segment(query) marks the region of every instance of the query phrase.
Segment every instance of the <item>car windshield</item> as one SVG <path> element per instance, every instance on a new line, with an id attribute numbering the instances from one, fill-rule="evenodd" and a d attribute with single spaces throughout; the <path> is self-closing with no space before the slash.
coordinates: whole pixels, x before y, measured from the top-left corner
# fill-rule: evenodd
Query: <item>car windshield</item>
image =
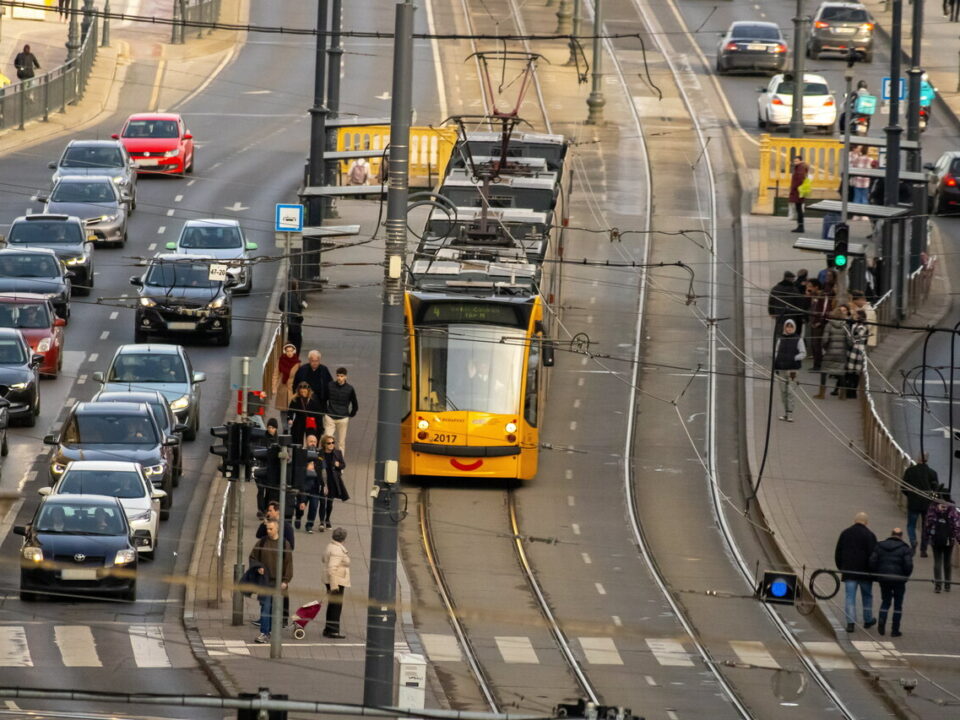
<path id="1" fill-rule="evenodd" d="M 762 25 L 736 25 L 731 30 L 731 39 L 747 39 L 768 40 L 775 41 L 780 39 L 780 33 L 778 28 L 774 26 Z"/>
<path id="2" fill-rule="evenodd" d="M 823 9 L 819 20 L 837 23 L 849 22 L 863 23 L 869 21 L 869 17 L 865 9 L 861 8 L 836 6 L 822 8 Z"/>
<path id="3" fill-rule="evenodd" d="M 152 262 L 147 274 L 146 281 L 148 285 L 164 287 L 179 287 L 212 289 L 219 285 L 221 281 L 209 279 L 210 265 L 204 262 L 168 261 Z"/>
<path id="4" fill-rule="evenodd" d="M 520 384 L 524 353 L 523 341 L 515 328 L 494 325 L 448 324 L 419 329 L 417 333 L 419 355 L 418 360 L 420 381 L 417 408 L 424 411 L 472 411 L 502 414 L 518 413 L 520 403 Z"/>
<path id="5" fill-rule="evenodd" d="M 165 138 L 170 139 L 179 137 L 179 132 L 178 123 L 174 120 L 131 120 L 125 128 L 122 136 L 125 138 Z"/>
<path id="6" fill-rule="evenodd" d="M 804 83 L 803 94 L 807 96 L 829 95 L 830 93 L 828 86 L 825 83 L 808 81 Z M 791 80 L 784 80 L 777 86 L 776 94 L 781 95 L 792 95 L 794 90 L 794 82 Z"/>
<path id="7" fill-rule="evenodd" d="M 53 257 L 43 254 L 31 255 L 23 254 L 5 254 L 0 257 L 0 277 L 41 278 L 59 278 L 60 274 L 57 260 Z M 51 292 L 58 291 L 55 286 L 51 285 Z"/>
<path id="8" fill-rule="evenodd" d="M 116 197 L 113 184 L 108 182 L 87 183 L 71 182 L 60 182 L 54 189 L 50 197 L 50 202 L 67 203 L 116 203 Z"/>
<path id="9" fill-rule="evenodd" d="M 151 445 L 158 444 L 152 417 L 123 413 L 114 414 L 106 413 L 78 413 L 65 429 L 63 441 L 67 444 L 118 444 Z"/>
<path id="10" fill-rule="evenodd" d="M 130 383 L 143 382 L 186 383 L 186 374 L 182 363 L 176 355 L 168 354 L 126 353 L 120 355 L 116 358 L 107 378 L 107 382 L 119 382 Z"/>
<path id="11" fill-rule="evenodd" d="M 110 506 L 79 504 L 72 505 L 44 503 L 41 507 L 34 525 L 36 532 L 114 536 L 126 534 L 126 529 L 119 508 Z"/>
<path id="12" fill-rule="evenodd" d="M 125 163 L 122 152 L 117 147 L 71 147 L 67 149 L 60 163 L 61 168 L 116 168 L 123 167 Z"/>
<path id="13" fill-rule="evenodd" d="M 0 339 L 0 364 L 7 365 L 21 365 L 26 362 L 26 358 L 24 348 L 20 343 L 13 339 Z"/>
<path id="14" fill-rule="evenodd" d="M 11 229 L 7 241 L 11 244 L 65 243 L 80 244 L 84 239 L 83 231 L 80 225 L 75 222 L 45 221 L 27 221 L 16 223 Z"/>
<path id="15" fill-rule="evenodd" d="M 180 240 L 180 247 L 194 249 L 222 249 L 243 248 L 239 228 L 224 226 L 189 226 L 184 228 Z"/>
<path id="16" fill-rule="evenodd" d="M 51 319 L 46 303 L 19 304 L 9 303 L 0 303 L 0 327 L 28 329 L 48 329 L 51 325 Z"/>
<path id="17" fill-rule="evenodd" d="M 145 497 L 146 493 L 140 475 L 134 471 L 102 470 L 69 470 L 63 477 L 57 489 L 58 494 L 90 494 L 110 496 L 125 499 Z"/>

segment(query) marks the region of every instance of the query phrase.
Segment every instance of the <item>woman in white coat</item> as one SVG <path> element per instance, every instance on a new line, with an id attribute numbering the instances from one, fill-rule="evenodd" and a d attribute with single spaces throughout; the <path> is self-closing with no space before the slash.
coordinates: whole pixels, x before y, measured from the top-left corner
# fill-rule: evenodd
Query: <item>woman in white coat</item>
<path id="1" fill-rule="evenodd" d="M 343 604 L 343 597 L 345 589 L 350 587 L 350 560 L 348 551 L 343 543 L 347 535 L 346 529 L 339 527 L 332 532 L 332 540 L 327 546 L 323 554 L 323 569 L 322 580 L 326 586 L 328 592 L 327 601 L 326 625 L 323 631 L 323 636 L 340 640 L 346 636 L 340 632 L 340 620 Z"/>

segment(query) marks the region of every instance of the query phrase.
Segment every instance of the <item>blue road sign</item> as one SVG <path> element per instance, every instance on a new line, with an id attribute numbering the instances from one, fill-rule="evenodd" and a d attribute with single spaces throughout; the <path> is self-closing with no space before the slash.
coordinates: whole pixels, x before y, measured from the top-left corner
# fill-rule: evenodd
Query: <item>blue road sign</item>
<path id="1" fill-rule="evenodd" d="M 276 204 L 275 227 L 275 232 L 302 232 L 303 228 L 303 215 L 304 209 L 303 205 L 295 204 Z"/>
<path id="2" fill-rule="evenodd" d="M 891 78 L 888 76 L 882 79 L 882 91 L 881 95 L 883 101 L 887 101 L 891 100 Z M 899 100 L 903 102 L 906 98 L 906 79 L 901 77 L 899 80 Z"/>

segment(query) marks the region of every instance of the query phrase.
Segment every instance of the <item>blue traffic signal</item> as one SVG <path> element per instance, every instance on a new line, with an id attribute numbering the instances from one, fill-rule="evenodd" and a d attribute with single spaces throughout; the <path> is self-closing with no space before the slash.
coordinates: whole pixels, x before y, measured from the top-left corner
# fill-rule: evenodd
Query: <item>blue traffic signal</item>
<path id="1" fill-rule="evenodd" d="M 761 600 L 768 603 L 794 605 L 798 591 L 798 578 L 796 574 L 787 572 L 764 571 L 763 579 L 759 589 L 759 595 Z"/>

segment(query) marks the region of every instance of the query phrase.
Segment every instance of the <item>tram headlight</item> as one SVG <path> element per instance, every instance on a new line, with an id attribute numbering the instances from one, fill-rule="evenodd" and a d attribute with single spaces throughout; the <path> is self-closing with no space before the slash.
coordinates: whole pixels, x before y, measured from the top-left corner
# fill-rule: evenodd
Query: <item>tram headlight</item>
<path id="1" fill-rule="evenodd" d="M 506 432 L 511 434 L 516 432 L 518 428 L 517 429 L 517 424 L 513 422 L 508 422 L 505 427 Z"/>
<path id="2" fill-rule="evenodd" d="M 428 421 L 422 419 L 418 422 L 417 426 L 419 430 L 425 430 L 429 428 L 429 424 Z"/>

